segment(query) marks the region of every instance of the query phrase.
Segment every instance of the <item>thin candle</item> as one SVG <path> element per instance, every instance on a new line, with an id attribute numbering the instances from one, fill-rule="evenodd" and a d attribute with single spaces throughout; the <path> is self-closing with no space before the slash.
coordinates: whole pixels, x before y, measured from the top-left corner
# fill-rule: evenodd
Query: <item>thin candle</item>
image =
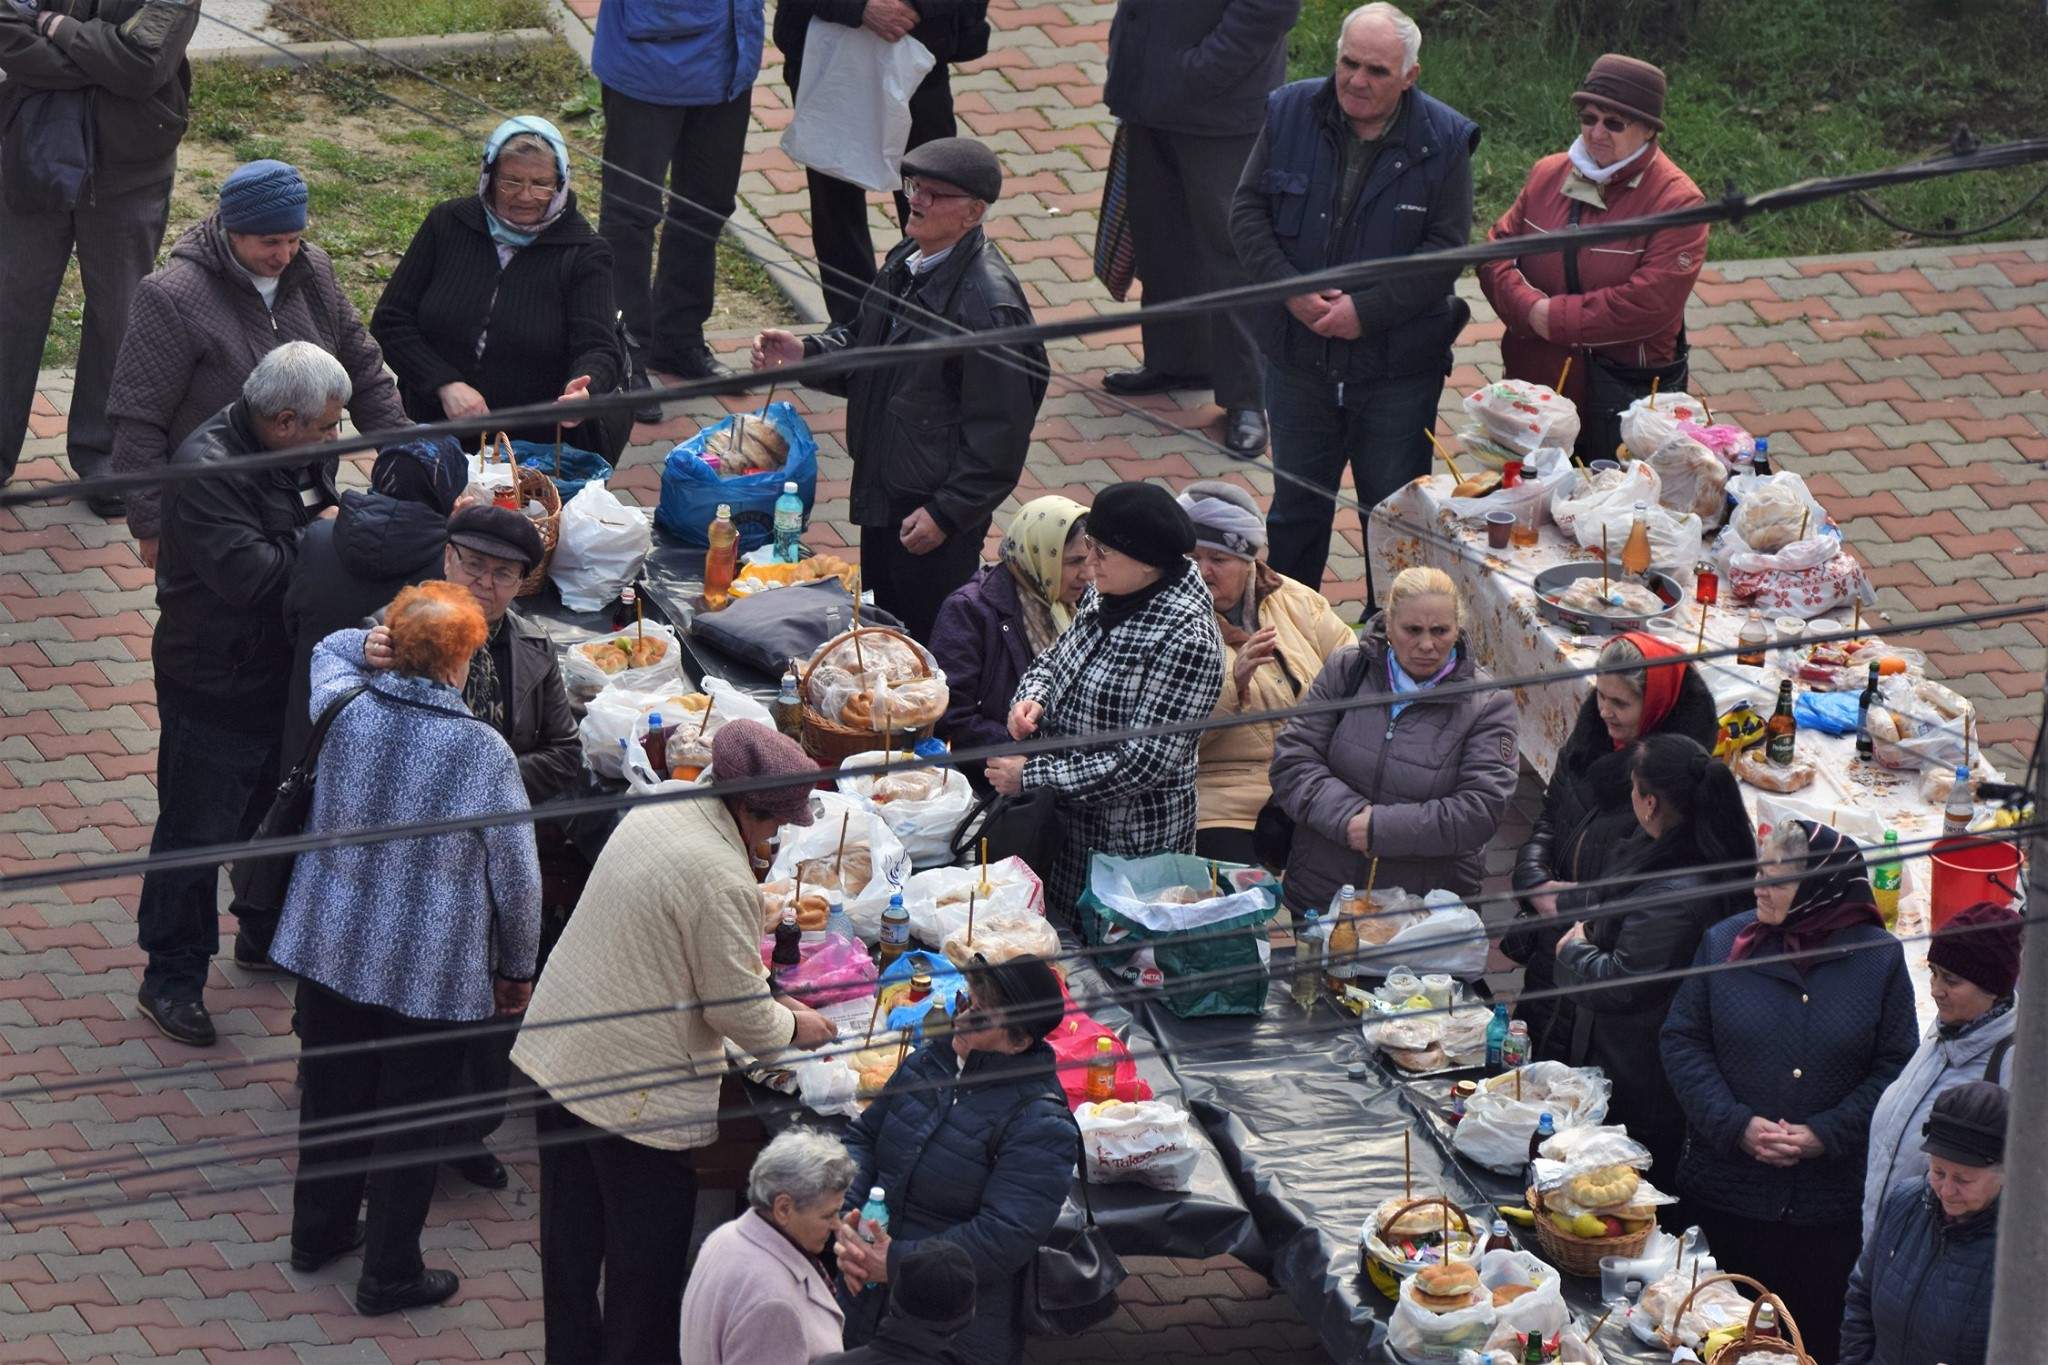
<path id="1" fill-rule="evenodd" d="M 842 814 L 842 824 L 834 864 L 835 875 L 840 877 L 842 893 L 844 888 L 843 877 L 843 857 L 851 811 Z"/>
<path id="2" fill-rule="evenodd" d="M 1567 354 L 1560 370 L 1558 378 L 1553 390 L 1561 395 L 1565 386 L 1572 364 L 1573 358 L 1572 354 Z"/>
<path id="3" fill-rule="evenodd" d="M 1432 430 L 1425 428 L 1425 434 L 1449 468 L 1453 478 L 1459 482 L 1463 482 L 1462 476 L 1450 453 L 1435 436 Z"/>

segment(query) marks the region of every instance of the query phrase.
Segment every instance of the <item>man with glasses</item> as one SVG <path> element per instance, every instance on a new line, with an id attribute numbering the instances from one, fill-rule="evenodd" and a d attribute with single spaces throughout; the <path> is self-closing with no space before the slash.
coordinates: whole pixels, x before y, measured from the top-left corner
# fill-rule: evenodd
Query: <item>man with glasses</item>
<path id="1" fill-rule="evenodd" d="M 1048 374 L 1044 346 L 1034 343 L 853 371 L 815 385 L 848 399 L 846 443 L 855 466 L 849 496 L 851 518 L 861 529 L 861 571 L 879 606 L 897 616 L 915 638 L 928 639 L 941 603 L 975 574 L 995 510 L 1011 495 L 1021 474 Z M 1002 170 L 992 150 L 971 139 L 946 137 L 914 149 L 902 161 L 910 212 L 906 239 L 891 250 L 852 323 L 802 338 L 777 328 L 761 332 L 754 341 L 752 364 L 759 371 L 854 348 L 870 349 L 1027 324 L 1033 315 L 1014 272 L 980 225 L 1002 188 Z"/>
<path id="2" fill-rule="evenodd" d="M 1253 280 L 1269 284 L 1343 265 L 1462 246 L 1468 241 L 1473 209 L 1471 156 L 1480 138 L 1477 124 L 1416 88 L 1422 34 L 1412 20 L 1392 4 L 1370 3 L 1350 12 L 1339 31 L 1335 74 L 1285 85 L 1269 98 L 1265 126 L 1244 169 L 1232 210 L 1232 236 Z M 1454 342 L 1470 311 L 1453 293 L 1457 269 L 1379 279 L 1349 290 L 1321 287 L 1259 309 L 1258 334 L 1266 362 L 1266 400 L 1275 468 L 1307 482 L 1278 479 L 1268 521 L 1273 569 L 1321 590 L 1341 476 L 1350 465 L 1365 535 L 1371 507 L 1430 468 L 1430 441 Z M 1376 608 L 1368 547 L 1367 608 Z"/>

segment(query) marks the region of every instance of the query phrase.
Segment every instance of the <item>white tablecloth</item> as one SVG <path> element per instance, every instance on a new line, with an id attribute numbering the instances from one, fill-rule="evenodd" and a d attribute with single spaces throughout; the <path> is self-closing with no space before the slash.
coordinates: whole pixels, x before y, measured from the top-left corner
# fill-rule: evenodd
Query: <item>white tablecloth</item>
<path id="1" fill-rule="evenodd" d="M 1402 569 L 1420 564 L 1444 569 L 1459 584 L 1464 598 L 1465 636 L 1480 667 L 1495 677 L 1518 677 L 1594 666 L 1605 637 L 1575 636 L 1539 614 L 1533 582 L 1539 572 L 1562 563 L 1598 561 L 1543 518 L 1536 547 L 1491 551 L 1481 526 L 1467 526 L 1444 504 L 1454 483 L 1447 475 L 1434 475 L 1408 484 L 1373 510 L 1370 539 L 1374 581 L 1385 584 Z M 1942 811 L 1920 799 L 1917 774 L 1896 772 L 1856 760 L 1853 737 L 1823 735 L 1809 728 L 1799 732 L 1799 752 L 1819 769 L 1815 784 L 1789 797 L 1742 786 L 1753 817 L 1808 818 L 1832 824 L 1873 848 L 1890 828 L 1907 844 L 1939 833 Z M 1549 778 L 1593 680 L 1583 675 L 1513 689 L 1520 716 L 1521 754 L 1542 777 Z M 1932 1012 L 1925 990 L 1925 963 L 1931 866 L 1925 857 L 1907 858 L 1897 931 L 1906 944 L 1924 1020 Z M 1773 667 L 1744 668 L 1722 659 L 1698 666 L 1724 712 L 1745 697 L 1768 716 L 1783 675 Z M 1747 613 L 1715 606 L 1706 613 L 1705 648 L 1732 646 Z M 1691 650 L 1700 624 L 1697 605 L 1684 603 L 1665 637 Z"/>

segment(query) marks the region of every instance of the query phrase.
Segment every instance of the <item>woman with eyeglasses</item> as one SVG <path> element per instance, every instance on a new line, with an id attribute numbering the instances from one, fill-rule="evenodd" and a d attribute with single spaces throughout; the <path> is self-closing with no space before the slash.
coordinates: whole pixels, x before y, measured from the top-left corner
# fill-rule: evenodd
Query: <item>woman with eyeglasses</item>
<path id="1" fill-rule="evenodd" d="M 1552 386 L 1571 360 L 1562 393 L 1578 405 L 1582 424 L 1577 450 L 1582 459 L 1614 457 L 1621 411 L 1657 385 L 1665 392 L 1683 391 L 1689 379 L 1683 311 L 1705 259 L 1709 228 L 1703 225 L 1611 240 L 1573 251 L 1540 251 L 1480 265 L 1477 274 L 1484 293 L 1506 327 L 1500 347 L 1505 377 Z M 1704 201 L 1700 190 L 1660 147 L 1666 90 L 1665 73 L 1647 61 L 1612 53 L 1599 57 L 1573 99 L 1579 134 L 1568 150 L 1539 160 L 1514 203 L 1489 231 L 1488 241 L 1543 236 L 1573 227 L 1596 227 L 1694 206 Z"/>
<path id="2" fill-rule="evenodd" d="M 1029 667 L 1017 689 L 1007 724 L 1011 738 L 1106 736 L 1210 716 L 1223 686 L 1223 651 L 1210 596 L 1189 556 L 1196 544 L 1194 525 L 1171 493 L 1155 483 L 1125 482 L 1103 490 L 1089 510 L 1086 538 L 1096 577 L 1070 628 Z M 1067 825 L 1045 883 L 1053 915 L 1068 916 L 1087 882 L 1093 853 L 1127 856 L 1194 851 L 1197 825 L 1197 733 L 1107 739 L 1091 746 L 988 760 L 986 780 L 1002 796 L 1040 789 L 1052 791 Z"/>
<path id="3" fill-rule="evenodd" d="M 844 1137 L 856 1165 L 836 1242 L 837 1262 L 846 1287 L 846 1345 L 859 1346 L 872 1338 L 889 1304 L 889 1286 L 907 1253 L 929 1243 L 950 1242 L 968 1254 L 976 1275 L 974 1320 L 950 1343 L 950 1358 L 985 1365 L 1014 1365 L 1024 1356 L 1019 1296 L 1027 1264 L 1053 1228 L 1072 1182 L 1079 1139 L 1057 1075 L 1055 1054 L 1044 1040 L 1064 1017 L 1065 1001 L 1053 967 L 1029 954 L 994 965 L 977 953 L 965 972 L 969 988 L 950 1035 L 926 1042 L 910 1056 Z M 876 1186 L 884 1192 L 889 1215 L 886 1229 L 859 1217 L 858 1210 Z"/>
<path id="4" fill-rule="evenodd" d="M 611 250 L 578 210 L 565 141 L 551 122 L 533 115 L 502 122 L 486 142 L 477 193 L 448 200 L 431 209 L 385 287 L 369 325 L 397 379 L 406 412 L 416 423 L 482 416 L 494 411 L 611 392 L 623 379 L 613 298 Z M 566 443 L 616 457 L 631 427 L 626 421 L 590 419 L 563 432 Z M 508 429 L 515 439 L 553 442 L 557 427 L 552 422 Z"/>

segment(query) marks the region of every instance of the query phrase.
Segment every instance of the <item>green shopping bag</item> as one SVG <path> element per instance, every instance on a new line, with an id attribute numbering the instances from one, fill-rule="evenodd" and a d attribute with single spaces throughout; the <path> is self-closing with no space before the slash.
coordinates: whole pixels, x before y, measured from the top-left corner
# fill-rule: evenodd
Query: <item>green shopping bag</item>
<path id="1" fill-rule="evenodd" d="M 1164 1003 L 1180 1017 L 1262 1014 L 1267 994 L 1263 927 L 1277 913 L 1278 885 L 1264 870 L 1210 861 L 1188 854 L 1164 853 L 1129 858 L 1092 854 L 1089 882 L 1077 903 L 1082 933 L 1090 944 L 1113 942 L 1148 947 L 1165 978 Z M 1186 904 L 1160 899 L 1160 893 L 1194 887 L 1203 898 Z M 1223 893 L 1211 895 L 1212 872 Z"/>

